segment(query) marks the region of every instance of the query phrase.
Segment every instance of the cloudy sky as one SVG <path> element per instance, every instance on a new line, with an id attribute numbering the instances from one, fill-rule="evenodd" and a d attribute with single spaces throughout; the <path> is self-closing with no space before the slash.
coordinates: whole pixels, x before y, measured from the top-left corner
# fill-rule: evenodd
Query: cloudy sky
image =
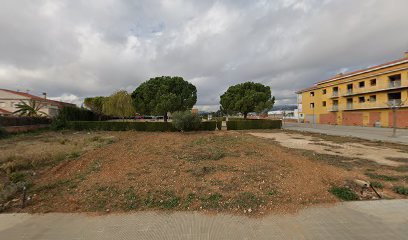
<path id="1" fill-rule="evenodd" d="M 280 104 L 295 103 L 295 91 L 341 72 L 345 72 L 400 58 L 408 48 L 407 0 L 258 0 L 238 0 L 214 1 L 208 0 L 70 0 L 1 0 L 0 15 L 0 88 L 28 90 L 36 94 L 47 92 L 49 96 L 79 103 L 84 96 L 108 95 L 116 90 L 125 89 L 131 92 L 142 82 L 152 77 L 166 75 L 178 75 L 193 83 L 198 89 L 198 106 L 202 109 L 218 109 L 219 96 L 231 85 L 247 81 L 254 81 L 269 85 Z"/>

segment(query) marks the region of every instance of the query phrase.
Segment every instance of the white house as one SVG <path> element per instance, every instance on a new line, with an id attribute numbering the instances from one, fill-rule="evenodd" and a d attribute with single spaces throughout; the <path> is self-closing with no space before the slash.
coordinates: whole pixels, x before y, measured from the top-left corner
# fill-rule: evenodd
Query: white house
<path id="1" fill-rule="evenodd" d="M 47 114 L 48 117 L 54 117 L 58 115 L 59 110 L 66 106 L 75 106 L 74 104 L 57 101 L 47 99 L 46 95 L 44 92 L 43 97 L 39 97 L 25 92 L 16 91 L 4 89 L 0 89 L 0 115 L 11 115 L 17 110 L 16 105 L 21 102 L 26 102 L 27 104 L 29 100 L 34 100 L 43 107 L 39 110 Z"/>

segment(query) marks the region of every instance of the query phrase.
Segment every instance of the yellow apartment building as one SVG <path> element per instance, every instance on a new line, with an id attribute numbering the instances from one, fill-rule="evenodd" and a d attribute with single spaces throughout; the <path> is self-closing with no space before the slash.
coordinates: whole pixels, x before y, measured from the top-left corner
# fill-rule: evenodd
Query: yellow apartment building
<path id="1" fill-rule="evenodd" d="M 316 83 L 312 87 L 298 91 L 298 107 L 300 115 L 304 117 L 305 122 L 313 123 L 347 125 L 392 127 L 393 123 L 393 112 L 390 106 L 397 106 L 397 127 L 404 128 L 408 128 L 408 52 L 406 52 L 404 58 L 387 63 L 354 72 L 343 74 L 339 74 L 329 79 Z"/>

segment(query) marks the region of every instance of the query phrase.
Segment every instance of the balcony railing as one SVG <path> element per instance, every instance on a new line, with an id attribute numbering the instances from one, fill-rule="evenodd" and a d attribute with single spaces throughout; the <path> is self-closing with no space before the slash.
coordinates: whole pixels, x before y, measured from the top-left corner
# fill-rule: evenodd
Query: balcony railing
<path id="1" fill-rule="evenodd" d="M 348 104 L 340 109 L 341 110 L 347 111 L 354 110 L 375 109 L 387 109 L 393 107 L 408 107 L 408 104 L 401 101 L 402 100 L 397 99 L 395 100 L 391 100 L 387 102 L 370 102 L 358 103 Z"/>
<path id="2" fill-rule="evenodd" d="M 388 101 L 387 104 L 388 106 L 392 107 L 401 106 L 403 104 L 401 99 L 392 99 Z"/>
<path id="3" fill-rule="evenodd" d="M 330 109 L 329 107 L 329 111 L 339 111 L 339 106 L 337 105 L 333 105 Z"/>
<path id="4" fill-rule="evenodd" d="M 390 80 L 389 85 L 390 88 L 401 87 L 401 81 L 391 81 Z"/>
<path id="5" fill-rule="evenodd" d="M 332 98 L 339 97 L 339 92 L 337 91 L 333 91 L 331 98 L 332 96 Z"/>

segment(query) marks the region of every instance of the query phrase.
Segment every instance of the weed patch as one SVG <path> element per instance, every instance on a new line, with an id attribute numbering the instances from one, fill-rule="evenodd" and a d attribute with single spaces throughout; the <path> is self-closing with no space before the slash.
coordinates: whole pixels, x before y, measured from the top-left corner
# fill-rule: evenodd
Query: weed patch
<path id="1" fill-rule="evenodd" d="M 397 186 L 393 188 L 394 191 L 399 194 L 408 196 L 408 187 L 398 186 Z"/>
<path id="2" fill-rule="evenodd" d="M 132 188 L 130 188 L 124 192 L 124 195 L 125 201 L 123 205 L 123 208 L 126 210 L 133 210 L 135 209 L 140 205 L 140 201 L 134 189 Z"/>
<path id="3" fill-rule="evenodd" d="M 173 192 L 169 191 L 164 191 L 166 192 L 161 192 L 149 193 L 148 197 L 144 200 L 144 205 L 149 208 L 156 208 L 156 207 L 164 209 L 171 209 L 176 207 L 179 206 L 180 202 L 180 198 L 176 196 Z"/>
<path id="4" fill-rule="evenodd" d="M 345 201 L 349 201 L 358 200 L 358 196 L 352 189 L 344 187 L 332 187 L 329 191 L 338 198 Z"/>
<path id="5" fill-rule="evenodd" d="M 257 207 L 262 203 L 263 203 L 263 200 L 255 195 L 255 194 L 248 192 L 242 192 L 244 193 L 240 193 L 234 200 L 234 206 L 235 204 L 238 208 L 251 209 L 249 208 L 253 209 Z"/>
<path id="6" fill-rule="evenodd" d="M 207 197 L 201 198 L 202 207 L 205 209 L 217 209 L 221 207 L 221 205 L 220 203 L 223 197 L 222 195 L 218 193 L 214 193 Z"/>
<path id="7" fill-rule="evenodd" d="M 371 182 L 371 186 L 375 188 L 382 189 L 384 188 L 384 186 L 381 182 L 373 181 L 375 182 Z"/>

